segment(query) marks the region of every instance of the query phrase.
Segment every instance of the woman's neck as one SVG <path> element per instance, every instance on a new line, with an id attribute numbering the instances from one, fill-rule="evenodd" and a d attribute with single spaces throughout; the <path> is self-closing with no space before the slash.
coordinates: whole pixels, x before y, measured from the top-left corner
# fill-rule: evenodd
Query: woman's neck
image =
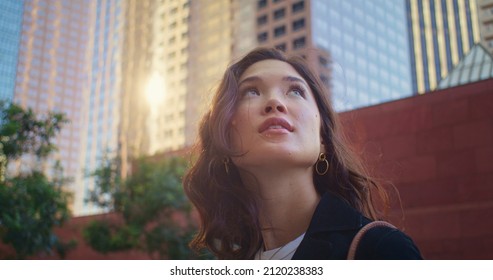
<path id="1" fill-rule="evenodd" d="M 259 193 L 260 222 L 265 249 L 268 250 L 280 247 L 288 243 L 305 232 L 309 225 L 311 218 L 320 199 L 314 186 L 311 167 L 308 169 L 293 169 L 274 172 L 263 172 L 265 171 L 254 172 L 255 180 L 249 180 L 248 186 L 255 187 L 256 193 Z"/>

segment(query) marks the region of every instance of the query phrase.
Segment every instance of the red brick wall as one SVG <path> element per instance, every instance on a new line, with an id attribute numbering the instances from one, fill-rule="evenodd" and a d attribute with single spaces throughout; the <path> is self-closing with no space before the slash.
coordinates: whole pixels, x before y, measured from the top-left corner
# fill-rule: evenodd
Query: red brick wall
<path id="1" fill-rule="evenodd" d="M 348 112 L 342 113 L 341 118 L 349 139 L 355 144 L 357 152 L 362 154 L 368 161 L 370 168 L 379 178 L 391 181 L 399 191 L 402 202 L 403 212 L 395 203 L 390 216 L 391 221 L 398 225 L 415 240 L 425 257 L 429 259 L 493 259 L 493 82 L 493 78 L 484 81 L 382 104 Z"/>
<path id="2" fill-rule="evenodd" d="M 113 253 L 103 254 L 96 251 L 86 244 L 83 238 L 82 233 L 85 226 L 90 222 L 94 220 L 100 220 L 105 219 L 115 223 L 116 223 L 122 220 L 116 215 L 112 213 L 108 214 L 96 215 L 72 218 L 61 228 L 55 229 L 55 233 L 62 241 L 66 242 L 74 239 L 77 243 L 76 248 L 67 252 L 66 259 L 79 260 L 129 260 L 150 259 L 150 257 L 145 253 L 138 251 L 125 251 Z M 12 258 L 14 252 L 13 248 L 0 243 L 0 259 Z M 56 253 L 50 254 L 44 253 L 31 257 L 31 259 L 59 259 L 60 257 Z"/>
<path id="3" fill-rule="evenodd" d="M 91 248 L 84 240 L 82 233 L 84 228 L 93 220 L 107 220 L 113 223 L 123 222 L 122 221 L 121 217 L 113 213 L 107 214 L 87 216 L 73 218 L 61 228 L 57 229 L 56 232 L 57 236 L 66 242 L 72 239 L 77 240 L 77 245 L 74 250 L 68 251 L 66 259 L 98 260 L 110 259 L 125 260 L 130 260 L 149 259 L 150 257 L 144 252 L 134 250 L 108 253 L 109 254 L 104 254 L 100 253 Z M 49 258 L 46 255 L 44 258 Z M 51 257 L 55 259 L 55 256 Z M 39 257 L 43 258 L 43 256 Z"/>

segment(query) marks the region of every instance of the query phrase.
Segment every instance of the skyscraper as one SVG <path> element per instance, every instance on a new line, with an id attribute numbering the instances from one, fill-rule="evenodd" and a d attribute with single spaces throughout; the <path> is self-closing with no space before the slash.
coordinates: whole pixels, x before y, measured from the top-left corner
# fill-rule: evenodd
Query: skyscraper
<path id="1" fill-rule="evenodd" d="M 121 70 L 122 56 L 124 4 L 123 0 L 99 0 L 97 1 L 89 1 L 85 4 L 88 12 L 85 25 L 80 27 L 85 29 L 88 34 L 85 42 L 80 42 L 86 47 L 86 71 L 84 75 L 86 80 L 84 89 L 80 94 L 82 99 L 80 104 L 82 109 L 80 132 L 80 145 L 79 168 L 75 179 L 73 212 L 78 215 L 91 213 L 98 210 L 84 200 L 93 188 L 93 179 L 86 176 L 87 172 L 93 171 L 100 166 L 101 161 L 106 154 L 112 158 L 119 153 L 119 130 L 121 115 L 120 107 L 122 98 L 121 87 Z"/>
<path id="2" fill-rule="evenodd" d="M 80 1 L 67 1 L 57 0 L 43 1 L 25 0 L 22 19 L 22 33 L 18 55 L 17 80 L 15 88 L 14 101 L 24 107 L 32 108 L 36 113 L 41 114 L 51 111 L 63 112 L 70 121 L 61 131 L 55 142 L 59 150 L 52 160 L 59 159 L 64 169 L 64 174 L 75 179 L 80 169 L 79 160 L 81 148 L 80 138 L 82 134 L 80 119 L 83 109 L 83 98 L 86 90 L 88 66 L 87 61 L 87 42 L 89 38 L 88 26 L 89 10 L 87 3 Z M 26 158 L 20 164 L 19 168 L 35 164 L 32 159 Z M 54 162 L 47 162 L 48 166 Z"/>
<path id="3" fill-rule="evenodd" d="M 260 46 L 268 46 L 277 48 L 289 54 L 296 54 L 304 57 L 318 73 L 321 79 L 329 86 L 330 66 L 329 67 L 330 59 L 327 49 L 315 44 L 313 30 L 312 19 L 312 7 L 310 7 L 310 1 L 275 1 L 259 0 L 257 4 L 256 24 L 257 28 L 257 41 Z"/>
<path id="4" fill-rule="evenodd" d="M 365 1 L 349 0 L 345 1 L 325 0 L 293 0 L 289 1 L 269 0 L 258 0 L 257 20 L 259 44 L 272 46 L 305 55 L 308 60 L 319 72 L 321 78 L 330 84 L 333 102 L 336 110 L 346 110 L 408 96 L 411 92 L 410 64 L 408 50 L 407 32 L 404 18 L 405 10 L 404 1 Z"/>
<path id="5" fill-rule="evenodd" d="M 480 33 L 478 24 L 476 0 L 406 0 L 407 20 L 409 34 L 413 84 L 413 92 L 418 93 L 422 93 L 434 90 L 441 79 L 445 77 L 448 73 L 470 49 L 474 44 L 480 41 Z"/>
<path id="6" fill-rule="evenodd" d="M 479 25 L 480 27 L 481 41 L 483 44 L 483 46 L 487 48 L 489 52 L 493 54 L 493 0 L 477 0 L 478 12 Z"/>
<path id="7" fill-rule="evenodd" d="M 172 1 L 126 0 L 124 40 L 123 48 L 124 54 L 122 76 L 123 81 L 122 116 L 120 140 L 123 158 L 128 159 L 143 155 L 151 155 L 157 152 L 182 148 L 185 144 L 185 98 L 187 90 L 186 80 L 188 73 L 188 42 L 189 2 L 184 0 Z"/>
<path id="8" fill-rule="evenodd" d="M 0 71 L 0 100 L 12 100 L 16 81 L 16 72 L 22 23 L 23 5 L 23 1 L 19 0 L 5 0 L 0 2 Z"/>
<path id="9" fill-rule="evenodd" d="M 196 139 L 199 121 L 208 108 L 214 91 L 218 85 L 227 66 L 246 52 L 257 46 L 255 34 L 255 17 L 256 5 L 255 1 L 227 0 L 190 1 L 190 31 L 189 62 L 188 66 L 190 70 L 187 81 L 188 87 L 186 101 L 186 113 L 185 117 L 186 123 L 185 139 L 188 146 L 194 143 Z"/>

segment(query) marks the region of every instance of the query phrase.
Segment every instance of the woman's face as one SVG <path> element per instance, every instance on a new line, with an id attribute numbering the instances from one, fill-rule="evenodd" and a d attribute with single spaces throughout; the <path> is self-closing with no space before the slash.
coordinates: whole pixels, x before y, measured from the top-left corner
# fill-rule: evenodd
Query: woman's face
<path id="1" fill-rule="evenodd" d="M 306 82 L 289 63 L 270 59 L 258 62 L 248 67 L 239 80 L 238 102 L 231 123 L 233 148 L 242 155 L 232 159 L 236 166 L 241 169 L 252 171 L 256 168 L 275 167 L 281 168 L 292 167 L 311 168 L 316 161 L 322 148 L 320 132 L 321 124 L 319 111 L 312 92 Z"/>

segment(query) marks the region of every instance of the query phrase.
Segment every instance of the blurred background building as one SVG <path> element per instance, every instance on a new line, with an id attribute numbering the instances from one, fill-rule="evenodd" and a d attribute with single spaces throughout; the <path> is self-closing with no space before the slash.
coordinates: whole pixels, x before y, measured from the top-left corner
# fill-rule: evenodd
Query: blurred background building
<path id="1" fill-rule="evenodd" d="M 434 90 L 468 52 L 480 41 L 491 51 L 493 39 L 493 0 L 376 0 L 368 1 L 346 0 L 200 0 L 88 0 L 80 1 L 58 0 L 2 0 L 0 6 L 0 98 L 14 101 L 39 113 L 50 111 L 63 111 L 71 121 L 62 131 L 57 142 L 60 159 L 67 175 L 75 179 L 70 187 L 75 195 L 73 209 L 76 216 L 100 211 L 83 201 L 94 184 L 84 174 L 98 167 L 104 155 L 121 157 L 123 174 L 129 171 L 131 159 L 190 147 L 196 139 L 197 126 L 226 67 L 256 46 L 270 46 L 305 57 L 330 89 L 332 101 L 339 112 L 367 106 Z M 480 49 L 472 60 L 490 59 Z"/>
<path id="2" fill-rule="evenodd" d="M 97 210 L 83 200 L 93 187 L 93 180 L 85 175 L 94 170 L 99 166 L 104 155 L 115 156 L 119 150 L 119 129 L 121 124 L 122 82 L 121 67 L 123 54 L 122 49 L 123 45 L 124 9 L 123 0 L 100 0 L 98 1 L 87 1 L 83 4 L 88 11 L 87 17 L 83 18 L 85 26 L 83 27 L 88 36 L 79 44 L 87 49 L 84 63 L 87 68 L 85 85 L 79 97 L 82 101 L 77 105 L 82 113 L 80 120 L 72 119 L 81 122 L 80 135 L 80 144 L 79 169 L 74 178 L 74 204 L 73 211 L 78 214 L 92 213 Z"/>
<path id="3" fill-rule="evenodd" d="M 257 10 L 257 36 L 259 45 L 276 47 L 290 53 L 299 53 L 305 56 L 314 69 L 318 69 L 321 79 L 331 86 L 332 98 L 337 111 L 352 109 L 412 95 L 410 61 L 408 53 L 407 28 L 403 19 L 405 15 L 404 1 L 361 1 L 351 0 L 347 1 L 325 0 L 295 1 L 275 1 L 259 0 Z"/>
<path id="4" fill-rule="evenodd" d="M 125 22 L 123 51 L 125 55 L 122 66 L 123 88 L 121 134 L 120 142 L 125 157 L 134 157 L 144 154 L 153 154 L 160 151 L 182 148 L 185 144 L 184 134 L 185 126 L 185 98 L 187 91 L 189 28 L 189 2 L 184 0 L 174 1 L 133 1 L 125 1 Z"/>
<path id="5" fill-rule="evenodd" d="M 461 85 L 463 85 L 493 78 L 493 56 L 480 44 L 476 44 L 471 49 L 466 56 L 463 57 L 459 62 L 438 84 L 437 89 L 444 89 Z"/>
<path id="6" fill-rule="evenodd" d="M 477 0 L 478 4 L 478 14 L 480 30 L 481 37 L 481 41 L 486 48 L 487 48 L 489 52 L 493 54 L 493 0 Z"/>
<path id="7" fill-rule="evenodd" d="M 410 52 L 411 59 L 413 86 L 413 92 L 418 93 L 423 93 L 431 90 L 435 90 L 438 84 L 459 61 L 471 48 L 474 44 L 480 42 L 480 33 L 478 19 L 478 13 L 476 0 L 444 0 L 440 1 L 436 0 L 406 0 L 407 18 L 407 22 L 409 30 Z"/>
<path id="8" fill-rule="evenodd" d="M 16 79 L 16 73 L 19 49 L 19 45 L 21 34 L 23 7 L 23 2 L 14 0 L 6 0 L 0 2 L 0 35 L 1 33 L 0 47 L 0 100 L 11 100 L 13 96 Z"/>
<path id="9" fill-rule="evenodd" d="M 185 143 L 188 147 L 193 144 L 196 138 L 198 125 L 202 115 L 207 110 L 214 91 L 221 79 L 225 69 L 231 62 L 240 58 L 243 54 L 257 46 L 255 16 L 257 5 L 256 1 L 226 0 L 206 0 L 202 1 L 190 1 L 190 15 L 189 75 L 187 80 L 188 90 L 186 104 L 186 115 Z"/>
<path id="10" fill-rule="evenodd" d="M 66 175 L 75 178 L 83 166 L 78 163 L 83 151 L 80 140 L 85 133 L 82 129 L 82 117 L 85 108 L 81 105 L 88 94 L 88 76 L 90 72 L 88 61 L 89 48 L 87 43 L 90 39 L 90 25 L 87 20 L 90 16 L 92 11 L 90 6 L 81 1 L 70 1 L 53 0 L 49 1 L 14 1 L 24 6 L 20 18 L 22 23 L 20 41 L 18 47 L 16 82 L 13 94 L 13 101 L 25 107 L 32 108 L 35 113 L 42 114 L 49 111 L 64 112 L 70 121 L 62 130 L 55 142 L 59 150 L 57 156 L 44 164 L 48 167 L 53 165 L 55 159 L 60 161 Z M 32 157 L 26 157 L 9 168 L 22 171 L 32 165 L 37 164 Z M 69 190 L 76 192 L 78 188 L 73 185 Z"/>

